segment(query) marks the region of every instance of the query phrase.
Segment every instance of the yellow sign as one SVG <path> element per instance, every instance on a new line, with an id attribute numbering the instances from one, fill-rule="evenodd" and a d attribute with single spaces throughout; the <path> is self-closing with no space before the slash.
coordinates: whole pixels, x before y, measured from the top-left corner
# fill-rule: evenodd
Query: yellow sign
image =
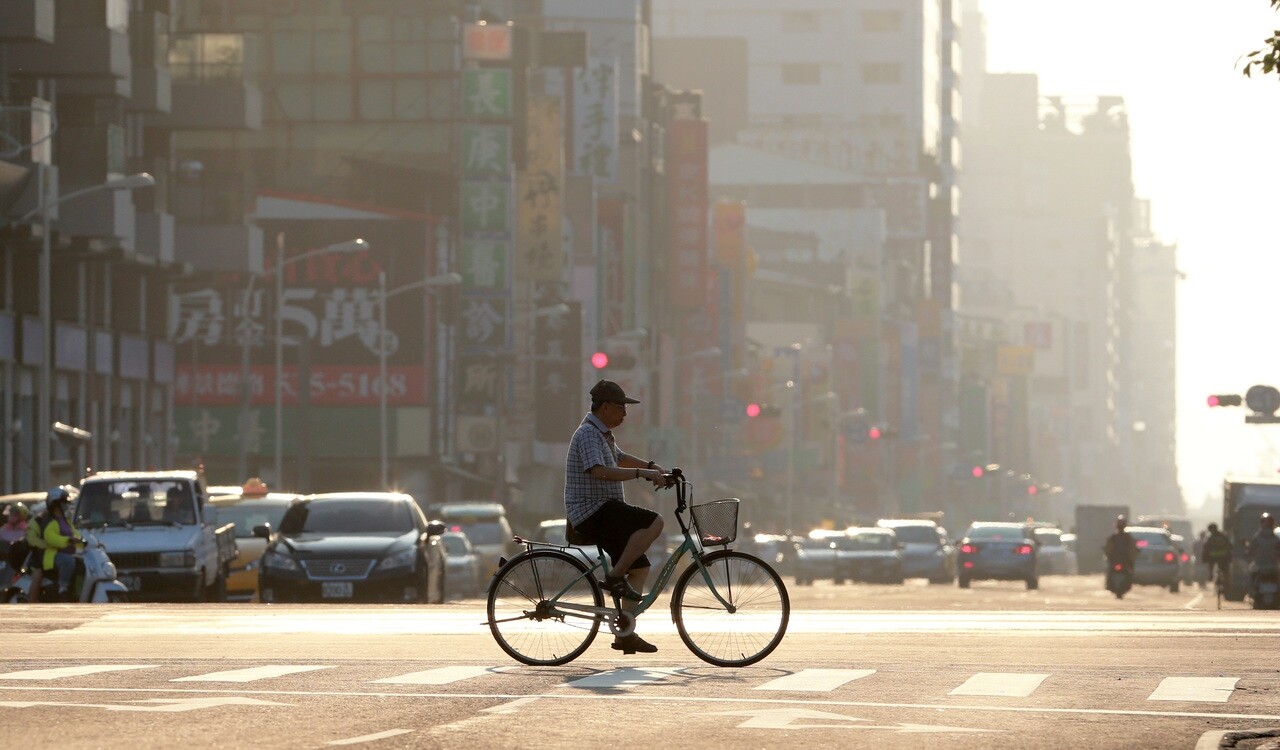
<path id="1" fill-rule="evenodd" d="M 528 122 L 526 142 L 526 169 L 517 175 L 517 228 L 515 264 L 515 275 L 518 280 L 561 281 L 565 253 L 562 231 L 563 160 L 561 103 L 558 97 L 532 97 L 528 104 Z"/>
<path id="2" fill-rule="evenodd" d="M 999 346 L 997 353 L 997 373 L 1001 375 L 1030 375 L 1034 368 L 1034 348 L 1018 346 Z"/>

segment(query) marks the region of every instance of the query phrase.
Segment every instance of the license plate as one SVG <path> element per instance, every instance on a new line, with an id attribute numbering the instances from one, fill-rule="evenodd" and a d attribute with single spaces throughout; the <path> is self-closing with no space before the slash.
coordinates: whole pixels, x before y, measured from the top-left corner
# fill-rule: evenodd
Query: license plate
<path id="1" fill-rule="evenodd" d="M 353 583 L 349 582 L 322 582 L 322 597 L 327 598 L 351 598 L 353 595 Z"/>
<path id="2" fill-rule="evenodd" d="M 141 579 L 137 576 L 121 576 L 117 578 L 123 586 L 129 591 L 141 591 Z"/>

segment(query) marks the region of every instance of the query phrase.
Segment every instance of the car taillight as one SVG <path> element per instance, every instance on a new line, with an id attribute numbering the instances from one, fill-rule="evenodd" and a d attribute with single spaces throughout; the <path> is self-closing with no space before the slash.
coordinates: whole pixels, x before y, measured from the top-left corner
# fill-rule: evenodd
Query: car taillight
<path id="1" fill-rule="evenodd" d="M 1032 547 L 1029 545 L 1022 545 L 1017 550 L 1018 554 L 1024 555 L 1028 555 L 1032 553 Z"/>
<path id="2" fill-rule="evenodd" d="M 1113 569 L 1118 572 L 1124 571 L 1123 570 L 1123 564 L 1118 563 L 1113 566 Z"/>
<path id="3" fill-rule="evenodd" d="M 1188 562 L 1189 560 L 1189 556 L 1187 553 L 1183 553 L 1179 559 L 1183 562 Z"/>
<path id="4" fill-rule="evenodd" d="M 1135 545 L 1139 548 L 1144 548 L 1148 546 L 1148 540 L 1138 540 Z"/>
<path id="5" fill-rule="evenodd" d="M 974 563 L 971 561 L 966 561 L 963 563 L 963 567 L 967 569 L 972 568 L 974 567 Z"/>
<path id="6" fill-rule="evenodd" d="M 960 551 L 965 554 L 972 554 L 976 551 L 976 547 L 971 544 L 965 544 L 961 546 Z"/>
<path id="7" fill-rule="evenodd" d="M 1175 562 L 1175 554 L 1171 552 L 1166 552 L 1163 559 L 1167 562 Z"/>

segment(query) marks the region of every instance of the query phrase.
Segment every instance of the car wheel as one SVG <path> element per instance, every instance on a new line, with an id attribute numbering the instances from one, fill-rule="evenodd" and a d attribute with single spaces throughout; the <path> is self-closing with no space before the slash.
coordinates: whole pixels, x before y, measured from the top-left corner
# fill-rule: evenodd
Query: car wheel
<path id="1" fill-rule="evenodd" d="M 969 577 L 962 575 L 958 577 L 957 582 L 958 588 L 966 589 L 970 588 L 970 581 Z"/>
<path id="2" fill-rule="evenodd" d="M 1169 589 L 1171 593 L 1179 593 L 1180 589 L 1180 583 L 1177 579 L 1169 585 Z"/>

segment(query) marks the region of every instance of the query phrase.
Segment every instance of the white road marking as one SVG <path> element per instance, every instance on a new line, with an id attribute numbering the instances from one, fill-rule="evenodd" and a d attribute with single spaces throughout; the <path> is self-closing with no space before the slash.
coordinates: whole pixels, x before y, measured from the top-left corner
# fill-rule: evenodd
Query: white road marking
<path id="1" fill-rule="evenodd" d="M 772 680 L 756 687 L 756 690 L 828 692 L 852 681 L 874 674 L 876 670 L 824 669 L 802 669 L 801 671 Z"/>
<path id="2" fill-rule="evenodd" d="M 563 687 L 586 689 L 593 689 L 630 688 L 650 684 L 661 681 L 672 675 L 681 673 L 684 668 L 670 667 L 649 667 L 645 668 L 626 668 L 610 670 L 566 683 Z"/>
<path id="3" fill-rule="evenodd" d="M 1198 677 L 1169 677 L 1162 680 L 1160 684 L 1147 700 L 1172 701 L 1211 702 L 1225 703 L 1231 697 L 1239 678 Z"/>
<path id="4" fill-rule="evenodd" d="M 370 681 L 371 684 L 406 684 L 429 685 L 443 685 L 496 672 L 501 668 L 478 666 L 452 666 L 410 673 L 388 678 Z"/>
<path id="5" fill-rule="evenodd" d="M 177 699 L 150 699 L 124 704 L 101 704 L 47 701 L 0 701 L 0 707 L 10 707 L 21 708 L 37 706 L 54 706 L 104 709 L 108 711 L 173 713 L 235 705 L 269 706 L 290 705 L 243 697 L 200 697 Z"/>
<path id="6" fill-rule="evenodd" d="M 1197 592 L 1190 602 L 1184 605 L 1183 609 L 1192 610 L 1196 608 L 1204 598 L 1203 592 Z"/>
<path id="7" fill-rule="evenodd" d="M 135 670 L 152 668 L 154 665 L 134 665 L 100 664 L 68 667 L 27 670 L 0 674 L 0 679 L 9 680 L 47 680 L 117 671 Z"/>
<path id="8" fill-rule="evenodd" d="M 1031 695 L 1049 675 L 1045 674 L 1010 673 L 976 673 L 964 683 L 951 691 L 950 695 L 1017 697 L 1026 697 Z"/>
<path id="9" fill-rule="evenodd" d="M 324 744 L 339 746 L 366 743 L 410 733 L 415 730 L 405 729 L 395 729 L 378 733 L 338 740 L 329 741 Z"/>
<path id="10" fill-rule="evenodd" d="M 766 709 L 708 713 L 703 715 L 745 716 L 750 717 L 736 726 L 741 729 L 776 729 L 869 730 L 892 731 L 896 733 L 970 733 L 1001 732 L 1005 730 L 955 727 L 942 725 L 930 725 L 906 723 L 890 725 L 874 725 L 862 723 L 849 723 L 837 724 L 829 722 L 867 722 L 865 719 L 827 712 L 804 709 Z M 797 723 L 803 719 L 824 721 L 829 723 Z"/>
<path id="11" fill-rule="evenodd" d="M 225 682 L 244 683 L 299 673 L 334 668 L 330 666 L 272 665 L 217 672 L 205 674 L 172 679 L 171 682 Z"/>
<path id="12" fill-rule="evenodd" d="M 482 713 L 505 714 L 514 713 L 519 709 L 538 700 L 541 696 L 529 696 L 496 706 L 489 707 L 481 710 Z"/>

